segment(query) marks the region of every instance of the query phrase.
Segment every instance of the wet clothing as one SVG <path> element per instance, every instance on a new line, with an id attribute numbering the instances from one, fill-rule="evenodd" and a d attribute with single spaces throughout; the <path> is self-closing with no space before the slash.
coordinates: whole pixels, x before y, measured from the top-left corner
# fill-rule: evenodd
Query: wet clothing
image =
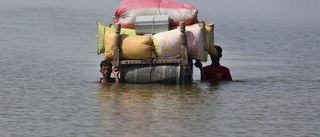
<path id="1" fill-rule="evenodd" d="M 223 66 L 220 65 L 219 67 L 215 68 L 214 68 L 210 65 L 203 67 L 203 72 L 206 78 L 206 80 L 222 80 L 231 81 L 232 79 L 229 69 L 227 67 Z"/>
<path id="2" fill-rule="evenodd" d="M 115 83 L 115 78 L 110 78 L 109 81 L 109 83 Z M 100 78 L 100 80 L 96 82 L 101 83 L 102 83 L 103 78 Z"/>

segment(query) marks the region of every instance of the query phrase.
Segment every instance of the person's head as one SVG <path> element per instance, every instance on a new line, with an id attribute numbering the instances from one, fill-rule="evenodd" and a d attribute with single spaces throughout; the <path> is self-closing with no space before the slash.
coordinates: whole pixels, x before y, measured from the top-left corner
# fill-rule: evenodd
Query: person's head
<path id="1" fill-rule="evenodd" d="M 221 56 L 222 58 L 222 48 L 220 46 L 216 45 L 214 45 L 214 47 L 217 51 L 217 56 L 210 55 L 212 61 L 212 65 L 216 66 L 221 64 L 219 64 L 220 60 Z"/>
<path id="2" fill-rule="evenodd" d="M 218 56 L 221 58 L 222 56 L 222 48 L 220 46 L 216 45 L 214 45 L 214 47 L 217 51 Z"/>
<path id="3" fill-rule="evenodd" d="M 112 72 L 112 65 L 110 61 L 104 60 L 102 62 L 101 60 L 100 67 L 100 71 L 104 77 L 110 77 L 110 76 Z"/>

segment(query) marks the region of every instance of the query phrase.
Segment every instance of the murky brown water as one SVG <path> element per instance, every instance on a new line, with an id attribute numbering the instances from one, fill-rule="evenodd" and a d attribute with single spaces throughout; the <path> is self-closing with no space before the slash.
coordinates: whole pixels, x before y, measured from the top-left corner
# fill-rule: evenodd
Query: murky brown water
<path id="1" fill-rule="evenodd" d="M 195 71 L 193 84 L 184 86 L 152 84 L 154 85 L 122 84 L 117 85 L 111 84 L 101 85 L 94 82 L 100 78 L 98 65 L 103 56 L 96 56 L 96 21 L 100 21 L 106 24 L 110 22 L 110 18 L 116 6 L 108 6 L 108 2 L 98 1 L 107 5 L 105 9 L 101 9 L 101 4 L 64 4 L 58 1 L 51 4 L 34 0 L 28 4 L 9 4 L 14 2 L 5 1 L 6 6 L 0 6 L 0 119 L 0 136 L 113 136 L 266 136 L 320 136 L 320 108 L 320 87 L 319 54 L 320 18 L 314 13 L 319 13 L 320 5 L 318 1 L 313 0 L 307 1 L 290 0 L 278 1 L 273 0 L 262 2 L 247 0 L 241 2 L 231 1 L 221 1 L 205 2 L 189 0 L 185 2 L 195 5 L 199 10 L 199 19 L 206 18 L 208 22 L 216 21 L 216 44 L 221 45 L 224 49 L 221 63 L 230 68 L 234 82 L 204 83 L 199 82 L 199 72 Z"/>

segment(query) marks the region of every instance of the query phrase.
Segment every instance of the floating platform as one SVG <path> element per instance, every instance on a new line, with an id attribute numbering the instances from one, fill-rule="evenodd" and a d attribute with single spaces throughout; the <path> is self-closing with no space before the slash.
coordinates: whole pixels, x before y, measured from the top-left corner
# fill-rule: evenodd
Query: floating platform
<path id="1" fill-rule="evenodd" d="M 121 24 L 116 24 L 116 29 L 115 46 L 113 58 L 112 63 L 114 67 L 120 69 L 120 83 L 134 83 L 145 84 L 150 83 L 171 84 L 184 85 L 192 82 L 192 78 L 193 68 L 192 59 L 188 58 L 187 46 L 186 45 L 185 23 L 182 21 L 180 24 L 181 38 L 180 55 L 174 58 L 153 59 L 143 60 L 122 60 L 120 56 L 121 48 L 120 49 L 121 43 L 120 32 L 121 28 Z"/>
<path id="2" fill-rule="evenodd" d="M 149 83 L 168 84 L 173 84 L 182 85 L 187 83 L 191 83 L 193 79 L 192 74 L 193 73 L 192 66 L 187 68 L 188 69 L 183 69 L 182 67 L 179 59 L 174 59 L 176 60 L 154 60 L 147 62 L 139 60 L 133 60 L 121 61 L 121 65 L 120 82 L 123 83 L 130 83 L 145 84 Z M 191 63 L 192 64 L 192 60 L 189 60 Z"/>

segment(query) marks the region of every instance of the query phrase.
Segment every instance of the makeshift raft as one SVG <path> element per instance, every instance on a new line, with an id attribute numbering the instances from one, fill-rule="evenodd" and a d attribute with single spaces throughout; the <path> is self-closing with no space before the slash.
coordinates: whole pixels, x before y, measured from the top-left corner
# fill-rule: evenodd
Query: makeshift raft
<path id="1" fill-rule="evenodd" d="M 120 83 L 135 83 L 144 84 L 151 83 L 170 84 L 185 85 L 183 84 L 191 83 L 193 79 L 192 75 L 193 69 L 192 59 L 188 57 L 187 43 L 186 32 L 186 26 L 184 21 L 180 21 L 180 30 L 181 34 L 180 47 L 181 50 L 180 55 L 174 58 L 155 59 L 141 60 L 125 60 L 121 59 L 120 54 L 121 38 L 120 34 L 121 30 L 121 25 L 116 23 L 116 27 L 115 34 L 116 32 L 115 42 L 115 46 L 113 58 L 112 63 L 114 67 L 120 69 Z"/>

